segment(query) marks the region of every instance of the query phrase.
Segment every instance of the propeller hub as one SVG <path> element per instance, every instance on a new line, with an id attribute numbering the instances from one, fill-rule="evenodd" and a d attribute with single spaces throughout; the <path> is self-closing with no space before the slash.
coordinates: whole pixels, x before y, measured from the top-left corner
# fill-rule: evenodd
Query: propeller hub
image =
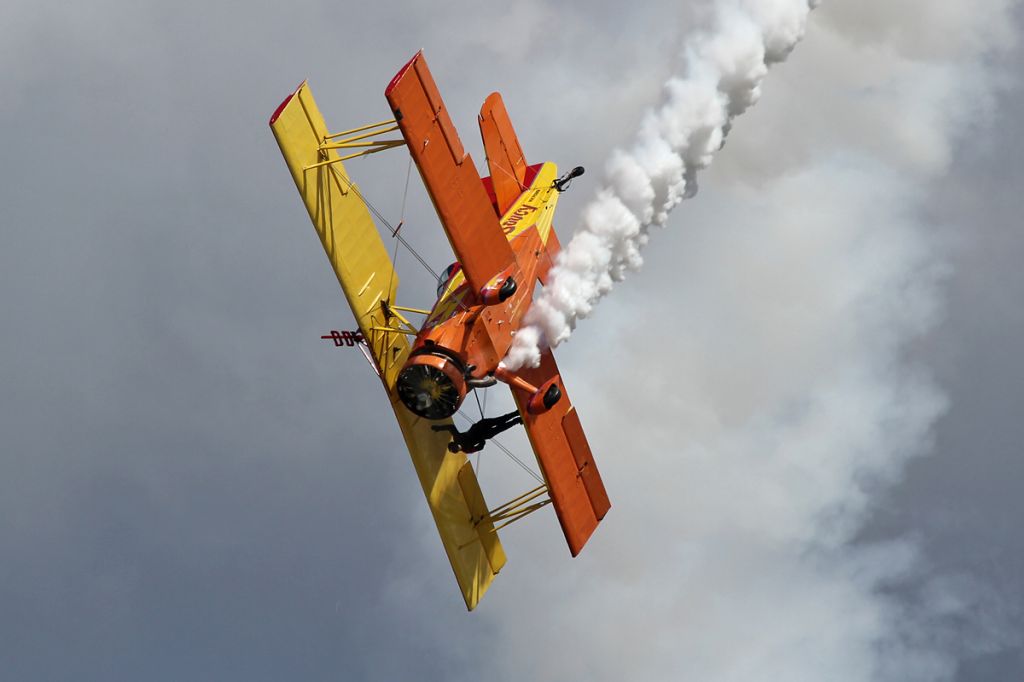
<path id="1" fill-rule="evenodd" d="M 426 419 L 435 420 L 445 419 L 455 414 L 466 395 L 467 387 L 463 369 L 451 358 L 434 352 L 427 352 L 412 356 L 397 376 L 396 387 L 400 399 L 405 406 L 416 415 Z"/>

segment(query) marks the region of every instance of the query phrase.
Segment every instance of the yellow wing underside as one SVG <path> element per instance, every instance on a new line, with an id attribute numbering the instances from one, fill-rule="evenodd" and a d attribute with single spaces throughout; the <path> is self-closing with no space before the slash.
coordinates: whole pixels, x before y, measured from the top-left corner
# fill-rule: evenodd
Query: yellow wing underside
<path id="1" fill-rule="evenodd" d="M 386 318 L 380 302 L 394 303 L 399 279 L 376 227 L 356 185 L 351 182 L 335 149 L 325 148 L 330 134 L 306 83 L 302 84 L 275 114 L 270 124 L 320 240 L 378 367 L 447 554 L 468 608 L 472 611 L 507 560 L 493 526 L 487 517 L 487 508 L 474 473 L 464 454 L 448 452 L 449 434 L 431 430 L 431 423 L 412 414 L 402 405 L 395 390 L 395 380 L 409 353 L 410 347 L 397 317 Z"/>

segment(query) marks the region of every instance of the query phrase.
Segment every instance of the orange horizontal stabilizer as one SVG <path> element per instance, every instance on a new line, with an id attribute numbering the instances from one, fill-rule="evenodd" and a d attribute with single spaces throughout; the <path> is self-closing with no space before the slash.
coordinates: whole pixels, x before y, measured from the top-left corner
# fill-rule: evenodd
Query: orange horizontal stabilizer
<path id="1" fill-rule="evenodd" d="M 527 162 L 500 94 L 495 92 L 488 96 L 481 109 L 478 120 L 483 141 L 492 184 L 497 200 L 497 214 L 504 215 L 527 187 L 526 178 Z"/>
<path id="2" fill-rule="evenodd" d="M 550 497 L 572 555 L 577 556 L 611 506 L 602 480 L 595 464 L 577 412 L 571 403 L 564 385 L 559 379 L 562 397 L 550 410 L 536 415 L 528 413 L 526 405 L 532 395 L 527 391 L 513 386 L 512 390 L 524 421 L 524 425 L 546 480 Z M 559 373 L 552 354 L 550 350 L 542 354 L 540 366 L 534 369 L 525 368 L 517 373 L 533 386 L 540 386 Z"/>
<path id="3" fill-rule="evenodd" d="M 513 264 L 513 255 L 493 207 L 472 159 L 464 150 L 421 51 L 401 69 L 386 89 L 385 94 L 413 159 L 417 166 L 456 256 L 474 292 L 478 292 L 497 275 Z"/>

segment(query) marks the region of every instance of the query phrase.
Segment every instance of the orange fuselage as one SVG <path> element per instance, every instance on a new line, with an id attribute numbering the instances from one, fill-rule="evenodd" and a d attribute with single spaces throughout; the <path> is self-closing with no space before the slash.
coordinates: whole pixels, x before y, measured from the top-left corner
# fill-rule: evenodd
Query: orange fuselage
<path id="1" fill-rule="evenodd" d="M 445 374 L 455 386 L 458 394 L 452 410 L 457 409 L 469 388 L 464 381 L 485 380 L 495 372 L 501 359 L 506 355 L 532 301 L 536 282 L 544 282 L 560 246 L 551 224 L 559 193 L 551 186 L 557 170 L 554 164 L 547 163 L 529 167 L 529 186 L 501 218 L 501 226 L 514 255 L 515 263 L 506 274 L 515 279 L 516 291 L 504 301 L 487 305 L 478 291 L 473 290 L 461 272 L 456 272 L 443 287 L 442 292 L 419 332 L 406 367 L 428 364 Z M 490 189 L 489 178 L 483 183 Z"/>

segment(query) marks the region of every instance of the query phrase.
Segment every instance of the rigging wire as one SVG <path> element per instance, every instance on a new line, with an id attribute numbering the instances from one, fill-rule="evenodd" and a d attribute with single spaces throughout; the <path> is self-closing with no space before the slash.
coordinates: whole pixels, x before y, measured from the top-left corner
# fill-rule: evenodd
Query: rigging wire
<path id="1" fill-rule="evenodd" d="M 484 408 L 480 400 L 479 391 L 486 389 L 474 389 L 473 392 L 480 414 L 481 419 L 485 418 Z M 476 454 L 476 461 L 475 468 L 477 476 L 479 477 L 480 463 L 480 458 L 481 454 L 479 450 Z"/>
<path id="2" fill-rule="evenodd" d="M 397 269 L 397 262 L 399 241 L 396 239 L 391 259 L 392 271 L 390 277 L 387 291 L 389 297 L 393 287 Z M 402 224 L 401 220 L 398 227 L 400 228 Z"/>
<path id="3" fill-rule="evenodd" d="M 377 218 L 384 225 L 391 231 L 393 237 L 403 244 L 417 260 L 437 281 L 440 277 L 418 253 L 404 238 L 398 231 L 362 193 L 358 189 L 353 182 L 346 177 L 340 174 L 334 166 L 329 166 L 334 175 L 345 183 L 350 191 L 354 192 L 357 196 Z"/>
<path id="4" fill-rule="evenodd" d="M 512 460 L 531 476 L 541 484 L 545 483 L 542 477 L 540 476 L 499 441 L 495 438 L 489 439 Z M 460 408 L 457 413 L 472 425 L 473 421 Z"/>
<path id="5" fill-rule="evenodd" d="M 539 483 L 544 484 L 545 482 L 543 478 L 535 472 L 521 460 L 512 453 L 509 449 L 496 439 L 492 438 L 491 441 L 497 446 L 510 458 L 522 468 Z"/>
<path id="6" fill-rule="evenodd" d="M 484 409 L 481 403 L 479 395 L 476 388 L 473 392 L 480 414 L 481 419 L 485 418 Z"/>
<path id="7" fill-rule="evenodd" d="M 411 155 L 408 160 L 407 171 L 401 209 L 401 221 L 404 221 L 409 184 L 411 174 L 412 158 Z"/>
<path id="8" fill-rule="evenodd" d="M 394 238 L 400 242 L 433 277 L 435 281 L 440 281 L 441 277 L 405 239 L 399 232 L 404 220 L 400 221 L 397 227 L 393 226 L 380 212 L 358 189 L 351 180 L 339 173 L 333 165 L 328 167 L 334 175 L 346 183 L 348 187 L 389 230 Z M 456 306 L 464 311 L 469 313 L 469 309 L 461 299 L 454 299 Z M 406 197 L 408 189 L 408 182 L 411 171 L 412 160 L 410 156 L 410 164 L 407 170 Z M 394 259 L 392 265 L 392 279 L 395 274 Z M 405 195 L 403 196 L 403 218 L 404 214 Z"/>
<path id="9" fill-rule="evenodd" d="M 499 163 L 496 167 L 503 172 L 512 179 L 513 179 L 520 188 L 520 191 L 526 191 L 528 188 L 519 178 L 518 176 L 511 172 L 503 165 Z M 488 161 L 488 166 L 493 175 L 494 168 L 490 168 L 489 158 Z"/>
<path id="10" fill-rule="evenodd" d="M 479 391 L 484 391 L 486 396 L 486 389 L 474 389 L 473 392 L 480 414 L 481 419 L 485 419 L 485 412 L 484 407 L 481 403 L 479 395 Z M 478 451 L 476 458 L 476 464 L 475 468 L 478 477 L 479 476 L 480 460 L 480 451 Z"/>
<path id="11" fill-rule="evenodd" d="M 395 236 L 403 225 L 405 216 L 407 195 L 408 195 L 409 183 L 411 173 L 412 157 L 408 159 L 407 173 L 401 206 L 400 219 L 397 226 L 394 231 Z M 392 256 L 392 271 L 389 280 L 388 291 L 390 296 L 397 270 L 397 262 L 399 241 L 396 240 Z M 364 203 L 367 200 L 363 199 Z"/>

